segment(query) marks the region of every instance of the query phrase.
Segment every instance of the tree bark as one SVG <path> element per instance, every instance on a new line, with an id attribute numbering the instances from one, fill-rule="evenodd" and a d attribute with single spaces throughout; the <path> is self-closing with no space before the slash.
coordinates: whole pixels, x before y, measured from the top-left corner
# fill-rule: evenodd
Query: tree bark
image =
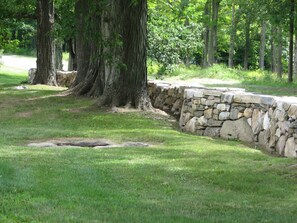
<path id="1" fill-rule="evenodd" d="M 249 15 L 246 15 L 245 33 L 245 42 L 244 59 L 244 69 L 247 70 L 249 69 L 249 58 L 251 43 L 250 36 L 250 32 L 251 20 Z"/>
<path id="2" fill-rule="evenodd" d="M 207 67 L 208 65 L 208 53 L 209 35 L 210 17 L 210 1 L 208 0 L 207 1 L 205 4 L 204 11 L 204 20 L 205 18 L 204 27 L 203 38 L 204 42 L 203 55 L 203 60 L 202 65 L 203 67 Z"/>
<path id="3" fill-rule="evenodd" d="M 214 64 L 215 58 L 215 42 L 216 36 L 215 38 L 216 32 L 217 23 L 216 25 L 217 19 L 217 11 L 218 13 L 217 4 L 217 0 L 211 0 L 211 19 L 209 35 L 208 52 L 208 62 L 209 66 L 212 66 Z"/>
<path id="4" fill-rule="evenodd" d="M 230 38 L 229 51 L 228 66 L 229 68 L 233 68 L 234 66 L 234 53 L 235 47 L 236 29 L 236 21 L 235 17 L 236 11 L 235 4 L 233 1 L 232 6 L 232 18 L 230 30 Z"/>
<path id="5" fill-rule="evenodd" d="M 91 53 L 92 49 L 89 43 L 89 42 L 94 41 L 96 41 L 92 39 L 92 35 L 90 35 L 90 32 L 94 32 L 94 36 L 96 31 L 97 30 L 92 30 L 92 27 L 90 27 L 90 1 L 78 0 L 77 0 L 75 5 L 76 31 L 76 45 L 77 71 L 77 76 L 75 82 L 75 86 L 82 83 L 87 75 L 88 70 L 89 62 L 91 58 Z M 97 23 L 101 23 L 100 19 L 98 19 Z M 102 30 L 98 30 L 99 32 Z"/>
<path id="6" fill-rule="evenodd" d="M 274 25 L 272 25 L 271 32 L 271 63 L 271 70 L 273 73 L 277 73 L 277 64 L 278 46 L 278 40 L 277 42 L 278 36 L 278 28 Z"/>
<path id="7" fill-rule="evenodd" d="M 63 54 L 62 42 L 58 41 L 56 41 L 55 44 L 55 69 L 58 70 L 62 70 L 63 68 L 63 64 L 62 60 Z"/>
<path id="8" fill-rule="evenodd" d="M 77 64 L 76 47 L 76 41 L 72 39 L 71 39 L 69 40 L 68 40 L 69 56 L 68 67 L 68 71 L 70 71 L 77 70 Z"/>
<path id="9" fill-rule="evenodd" d="M 290 21 L 289 34 L 290 38 L 289 36 L 290 41 L 289 46 L 289 60 L 288 83 L 293 82 L 293 49 L 294 41 L 293 37 L 294 33 L 294 22 L 295 6 L 295 2 L 296 1 L 292 0 L 289 2 L 291 3 L 290 8 Z"/>
<path id="10" fill-rule="evenodd" d="M 282 39 L 282 27 L 280 26 L 278 26 L 277 30 L 276 34 L 277 32 L 277 57 L 276 61 L 277 61 L 276 71 L 279 78 L 282 78 L 283 67 L 282 62 L 282 52 L 283 48 Z"/>
<path id="11" fill-rule="evenodd" d="M 265 70 L 265 54 L 266 38 L 266 22 L 264 21 L 262 22 L 261 33 L 260 45 L 259 60 L 259 66 L 260 70 Z"/>
<path id="12" fill-rule="evenodd" d="M 96 16 L 92 16 L 90 27 L 94 38 L 90 37 L 90 47 L 81 44 L 84 53 L 86 49 L 91 49 L 90 58 L 86 74 L 82 82 L 78 82 L 77 86 L 73 89 L 75 94 L 99 97 L 99 104 L 110 106 L 125 106 L 127 105 L 141 109 L 151 109 L 151 104 L 147 92 L 147 78 L 146 55 L 147 31 L 147 4 L 146 0 L 140 0 L 136 2 L 129 0 L 112 0 L 108 2 L 108 7 L 104 7 L 99 14 L 97 10 Z M 78 72 L 81 72 L 81 67 L 86 65 L 83 63 L 78 63 Z M 94 37 L 94 33 L 100 33 L 98 37 Z M 78 57 L 81 56 L 78 49 Z"/>
<path id="13" fill-rule="evenodd" d="M 294 79 L 297 79 L 297 29 L 295 29 L 295 36 L 294 51 L 294 70 L 293 75 Z M 297 22 L 295 21 L 295 28 L 297 24 L 296 24 Z"/>
<path id="14" fill-rule="evenodd" d="M 213 46 L 213 63 L 217 63 L 217 49 L 218 35 L 217 37 L 218 27 L 219 12 L 219 8 L 221 0 L 216 0 L 214 1 L 213 16 L 213 21 L 214 25 L 213 30 L 214 39 Z"/>
<path id="15" fill-rule="evenodd" d="M 56 85 L 55 59 L 55 47 L 53 35 L 54 23 L 54 5 L 53 0 L 38 0 L 37 3 L 37 68 L 36 75 L 33 81 L 34 84 L 39 84 Z"/>

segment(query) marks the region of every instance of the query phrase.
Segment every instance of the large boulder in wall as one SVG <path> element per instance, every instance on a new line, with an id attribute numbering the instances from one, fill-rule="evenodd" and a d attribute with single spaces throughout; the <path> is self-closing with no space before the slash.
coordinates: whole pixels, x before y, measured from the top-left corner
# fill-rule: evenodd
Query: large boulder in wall
<path id="1" fill-rule="evenodd" d="M 241 118 L 241 119 L 234 121 L 225 121 L 222 127 L 220 134 L 221 137 L 227 139 L 235 139 L 246 142 L 251 143 L 255 142 L 254 141 L 254 136 L 253 131 L 251 127 L 248 123 L 246 118 Z"/>
<path id="2" fill-rule="evenodd" d="M 62 71 L 58 70 L 56 71 L 56 75 L 57 85 L 60 86 L 67 87 L 71 87 L 75 80 L 76 79 L 77 71 Z M 36 68 L 31 68 L 28 72 L 28 82 L 29 84 L 33 84 L 33 81 L 35 77 L 37 70 Z"/>
<path id="3" fill-rule="evenodd" d="M 76 79 L 77 71 L 56 71 L 57 84 L 60 86 L 71 87 L 75 80 Z"/>

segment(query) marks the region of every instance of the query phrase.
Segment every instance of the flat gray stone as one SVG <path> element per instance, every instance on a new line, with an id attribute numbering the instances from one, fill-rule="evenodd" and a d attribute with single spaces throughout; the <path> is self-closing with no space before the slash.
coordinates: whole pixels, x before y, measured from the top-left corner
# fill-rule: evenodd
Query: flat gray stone
<path id="1" fill-rule="evenodd" d="M 216 110 L 223 111 L 229 111 L 230 107 L 230 105 L 222 104 L 218 104 L 216 108 L 218 109 Z"/>
<path id="2" fill-rule="evenodd" d="M 270 128 L 270 121 L 268 112 L 266 112 L 264 116 L 263 123 L 263 129 L 266 130 Z"/>
<path id="3" fill-rule="evenodd" d="M 286 145 L 287 137 L 284 135 L 282 135 L 279 139 L 276 145 L 276 150 L 279 155 L 283 156 L 284 154 L 285 147 Z"/>
<path id="4" fill-rule="evenodd" d="M 276 119 L 282 122 L 285 121 L 287 115 L 286 114 L 285 110 L 281 109 L 283 110 L 276 109 L 274 113 L 274 115 L 275 119 Z"/>
<path id="5" fill-rule="evenodd" d="M 208 109 L 204 111 L 204 116 L 207 120 L 208 119 L 212 118 L 213 113 L 213 109 Z"/>
<path id="6" fill-rule="evenodd" d="M 230 117 L 230 112 L 221 112 L 219 115 L 219 120 L 223 120 L 221 121 L 228 120 Z"/>
<path id="7" fill-rule="evenodd" d="M 239 94 L 236 94 L 234 97 L 234 102 L 239 103 L 251 103 L 260 104 L 261 102 L 261 97 L 257 95 L 255 95 L 251 93 L 243 93 Z"/>
<path id="8" fill-rule="evenodd" d="M 128 147 L 149 147 L 149 144 L 141 142 L 127 142 L 123 144 L 123 146 Z"/>
<path id="9" fill-rule="evenodd" d="M 51 147 L 57 147 L 57 145 L 53 143 L 49 142 L 43 142 L 41 143 L 31 143 L 27 145 L 30 147 L 38 147 L 42 148 Z"/>
<path id="10" fill-rule="evenodd" d="M 208 89 L 204 90 L 204 95 L 208 96 L 212 96 L 221 97 L 221 96 L 223 92 L 218 90 L 213 90 Z"/>
<path id="11" fill-rule="evenodd" d="M 229 139 L 235 139 L 250 143 L 254 142 L 254 137 L 252 129 L 245 118 L 242 118 L 236 121 L 225 121 L 222 127 L 220 134 L 222 138 Z"/>
<path id="12" fill-rule="evenodd" d="M 203 116 L 197 119 L 197 123 L 195 123 L 199 126 L 206 126 L 207 124 L 207 119 Z"/>
<path id="13" fill-rule="evenodd" d="M 297 157 L 296 149 L 296 145 L 295 142 L 294 137 L 292 137 L 288 139 L 286 143 L 284 154 L 287 157 Z"/>
<path id="14" fill-rule="evenodd" d="M 253 109 L 251 108 L 246 108 L 244 111 L 243 115 L 245 116 L 243 117 L 250 118 L 251 118 L 253 113 Z"/>
<path id="15" fill-rule="evenodd" d="M 258 134 L 262 129 L 263 124 L 264 114 L 261 110 L 257 109 L 254 109 L 252 117 L 252 129 L 254 134 Z"/>
<path id="16" fill-rule="evenodd" d="M 220 137 L 220 132 L 221 128 L 215 127 L 207 127 L 204 132 L 204 136 L 213 137 L 218 138 L 216 137 Z"/>
<path id="17" fill-rule="evenodd" d="M 234 96 L 235 94 L 233 92 L 229 93 L 231 92 L 226 92 L 222 94 L 221 97 L 221 101 L 222 103 L 226 103 L 231 104 L 233 102 Z"/>
<path id="18" fill-rule="evenodd" d="M 223 123 L 223 121 L 213 120 L 215 119 L 209 119 L 208 121 L 207 119 L 207 124 L 206 125 L 210 127 L 221 127 Z"/>
<path id="19" fill-rule="evenodd" d="M 198 119 L 197 117 L 193 117 L 192 119 L 187 122 L 184 128 L 185 131 L 188 132 L 194 133 L 196 130 L 196 123 Z"/>
<path id="20" fill-rule="evenodd" d="M 258 136 L 258 142 L 261 147 L 266 148 L 268 147 L 269 137 L 269 132 L 268 132 L 264 130 L 265 131 L 261 131 Z"/>
<path id="21" fill-rule="evenodd" d="M 290 117 L 297 118 L 297 104 L 291 104 L 289 109 L 288 112 L 288 116 Z"/>

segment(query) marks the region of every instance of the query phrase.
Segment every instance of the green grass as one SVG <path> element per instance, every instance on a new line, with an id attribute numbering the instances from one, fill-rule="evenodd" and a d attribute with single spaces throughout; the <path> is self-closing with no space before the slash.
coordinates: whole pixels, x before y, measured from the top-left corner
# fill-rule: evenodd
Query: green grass
<path id="1" fill-rule="evenodd" d="M 197 66 L 193 66 L 187 67 L 181 65 L 172 73 L 168 75 L 163 76 L 162 79 L 167 80 L 176 79 L 185 81 L 186 80 L 196 79 L 203 78 L 218 79 L 227 81 L 229 80 L 233 81 L 232 83 L 216 84 L 211 83 L 203 85 L 213 87 L 228 87 L 243 88 L 250 92 L 265 94 L 275 95 L 280 96 L 297 96 L 297 79 L 292 83 L 288 83 L 287 78 L 287 74 L 283 74 L 283 78 L 279 79 L 277 76 L 277 74 L 266 71 L 262 71 L 258 70 L 254 71 L 248 71 L 237 69 L 230 69 L 223 65 L 219 64 L 215 64 L 214 66 L 206 68 L 202 68 Z M 158 70 L 158 65 L 152 62 L 149 67 L 150 78 L 153 79 L 155 78 L 153 74 Z"/>
<path id="2" fill-rule="evenodd" d="M 219 140 L 182 133 L 175 130 L 176 126 L 165 119 L 150 113 L 112 113 L 94 106 L 94 100 L 69 96 L 65 97 L 57 95 L 62 89 L 40 86 L 31 86 L 25 90 L 15 90 L 14 86 L 25 79 L 25 74 L 13 74 L 0 69 L 0 222 L 229 222 L 297 222 L 297 168 L 291 166 L 297 164 L 296 160 L 268 156 L 259 151 L 247 147 L 238 142 Z M 65 137 L 104 138 L 117 142 L 128 141 L 145 141 L 154 146 L 146 148 L 135 147 L 127 148 L 97 149 L 82 148 L 76 149 L 67 147 L 46 149 L 25 146 L 30 142 Z"/>

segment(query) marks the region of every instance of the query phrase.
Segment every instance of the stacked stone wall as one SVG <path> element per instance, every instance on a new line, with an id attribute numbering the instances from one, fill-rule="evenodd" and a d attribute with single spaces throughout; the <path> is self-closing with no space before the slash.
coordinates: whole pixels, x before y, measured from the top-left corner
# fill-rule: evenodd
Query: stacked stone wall
<path id="1" fill-rule="evenodd" d="M 188 132 L 202 136 L 217 137 L 228 139 L 244 141 L 260 148 L 264 148 L 271 153 L 288 157 L 297 157 L 297 98 L 293 97 L 278 97 L 248 93 L 241 89 L 219 88 L 208 88 L 196 86 L 190 86 L 174 85 L 156 82 L 149 82 L 149 92 L 153 105 L 158 108 L 176 115 L 179 117 L 179 124 L 182 130 Z"/>

